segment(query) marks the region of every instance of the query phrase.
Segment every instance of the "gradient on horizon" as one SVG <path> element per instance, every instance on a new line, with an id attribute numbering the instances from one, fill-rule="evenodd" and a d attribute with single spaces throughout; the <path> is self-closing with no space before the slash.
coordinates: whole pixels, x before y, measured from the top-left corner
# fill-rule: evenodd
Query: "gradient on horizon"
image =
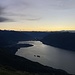
<path id="1" fill-rule="evenodd" d="M 0 0 L 0 29 L 2 30 L 6 29 L 4 30 L 15 30 L 30 31 L 52 31 L 67 30 L 75 30 L 75 0 L 2 0 L 2 1 Z"/>

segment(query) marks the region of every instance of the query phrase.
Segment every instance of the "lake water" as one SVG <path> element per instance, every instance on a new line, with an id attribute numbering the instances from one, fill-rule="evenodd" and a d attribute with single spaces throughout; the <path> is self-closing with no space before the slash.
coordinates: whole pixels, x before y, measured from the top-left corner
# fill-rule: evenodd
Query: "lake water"
<path id="1" fill-rule="evenodd" d="M 15 55 L 16 55 L 27 58 L 28 59 L 33 61 L 38 62 L 44 65 L 52 67 L 58 69 L 62 69 L 68 72 L 68 73 L 72 73 L 73 74 L 74 73 L 75 75 L 75 52 L 64 50 L 50 46 L 46 45 L 39 41 L 22 41 L 17 44 L 31 44 L 35 46 L 22 48 L 18 49 L 18 50 Z M 37 57 L 38 54 L 40 57 Z"/>

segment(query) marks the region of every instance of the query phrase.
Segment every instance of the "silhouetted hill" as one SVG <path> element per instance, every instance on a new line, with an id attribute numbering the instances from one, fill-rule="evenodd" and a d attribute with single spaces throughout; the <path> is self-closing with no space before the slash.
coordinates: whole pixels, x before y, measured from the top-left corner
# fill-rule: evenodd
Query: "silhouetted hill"
<path id="1" fill-rule="evenodd" d="M 48 32 L 42 32 L 36 31 L 33 31 L 29 32 L 24 32 L 27 34 L 33 37 L 35 41 L 36 40 L 39 40 L 44 39 L 42 38 L 46 36 L 50 33 Z"/>
<path id="2" fill-rule="evenodd" d="M 51 32 L 50 34 L 45 37 L 41 40 L 44 44 L 50 45 L 56 47 L 64 49 L 69 50 L 75 51 L 75 33 L 67 32 Z"/>
<path id="3" fill-rule="evenodd" d="M 17 43 L 19 41 L 26 41 L 34 39 L 33 38 L 27 34 L 23 33 L 25 32 L 13 31 L 1 31 L 0 29 L 0 47 L 2 47 L 3 45 L 3 47 L 8 45 Z"/>
<path id="4" fill-rule="evenodd" d="M 14 70 L 25 71 L 33 73 L 49 73 L 51 75 L 71 75 L 66 72 L 60 69 L 55 69 L 51 67 L 44 66 L 36 62 L 33 62 L 29 60 L 22 57 L 21 57 L 14 55 L 11 54 L 5 51 L 0 49 L 0 65 L 6 66 L 16 69 Z"/>

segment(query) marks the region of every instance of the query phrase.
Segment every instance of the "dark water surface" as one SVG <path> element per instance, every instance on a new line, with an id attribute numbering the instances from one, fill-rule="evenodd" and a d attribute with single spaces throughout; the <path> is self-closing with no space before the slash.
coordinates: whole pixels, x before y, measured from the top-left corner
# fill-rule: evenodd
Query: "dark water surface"
<path id="1" fill-rule="evenodd" d="M 68 73 L 72 73 L 73 74 L 74 73 L 75 75 L 75 52 L 64 50 L 50 46 L 46 45 L 39 41 L 22 41 L 17 44 L 31 44 L 35 46 L 24 48 L 25 47 L 18 49 L 18 50 L 15 55 L 19 55 L 18 56 L 24 57 L 33 61 L 41 63 L 41 64 L 49 66 L 54 68 L 61 69 L 62 69 L 68 72 Z"/>

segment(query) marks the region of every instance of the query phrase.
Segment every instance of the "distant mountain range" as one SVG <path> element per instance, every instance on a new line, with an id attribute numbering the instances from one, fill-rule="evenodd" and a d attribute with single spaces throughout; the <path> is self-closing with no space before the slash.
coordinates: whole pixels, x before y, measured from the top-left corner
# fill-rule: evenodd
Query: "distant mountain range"
<path id="1" fill-rule="evenodd" d="M 30 35 L 23 33 L 25 32 L 12 31 L 0 31 L 0 47 L 3 47 L 9 45 L 14 44 L 20 41 L 24 41 L 33 40 L 33 37 L 29 36 Z"/>
<path id="2" fill-rule="evenodd" d="M 67 50 L 75 51 L 75 33 L 71 32 L 50 32 L 49 35 L 45 36 L 41 41 L 45 44 L 53 46 L 59 48 Z"/>
<path id="3" fill-rule="evenodd" d="M 20 41 L 26 41 L 30 40 L 28 41 L 33 40 L 38 40 L 39 42 L 39 40 L 43 42 L 45 44 L 53 46 L 59 48 L 69 50 L 75 51 L 75 35 L 74 31 L 63 31 L 49 32 L 27 32 L 13 31 L 5 31 L 7 30 L 4 31 L 0 30 L 0 47 L 3 47 L 9 45 L 14 44 Z"/>

